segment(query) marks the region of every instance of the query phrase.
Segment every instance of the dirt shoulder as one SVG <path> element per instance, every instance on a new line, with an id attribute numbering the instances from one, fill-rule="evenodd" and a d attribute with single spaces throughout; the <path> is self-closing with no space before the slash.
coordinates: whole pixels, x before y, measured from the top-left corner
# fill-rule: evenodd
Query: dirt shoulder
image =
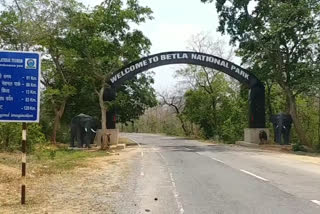
<path id="1" fill-rule="evenodd" d="M 86 159 L 86 163 L 72 170 L 62 171 L 57 174 L 46 174 L 39 176 L 34 176 L 30 172 L 27 181 L 27 201 L 25 206 L 20 206 L 20 183 L 18 179 L 12 180 L 9 183 L 8 180 L 0 180 L 0 213 L 116 213 L 113 209 L 113 194 L 121 194 L 121 184 L 126 178 L 130 170 L 129 163 L 130 157 L 136 154 L 136 148 L 127 148 L 127 149 L 105 156 L 97 157 Z M 10 179 L 10 177 L 20 176 L 20 170 L 14 168 L 0 163 L 0 177 Z M 6 176 L 3 175 L 5 170 Z"/>
<path id="2" fill-rule="evenodd" d="M 241 148 L 254 151 L 262 151 L 270 154 L 274 154 L 279 156 L 282 158 L 290 160 L 290 159 L 293 160 L 320 165 L 320 153 L 302 152 L 294 152 L 292 148 L 292 145 L 278 145 L 274 144 L 256 145 L 255 147 L 243 145 L 229 144 L 225 144 L 213 141 L 202 141 L 204 144 L 209 145 L 223 145 L 236 148 Z"/>
<path id="3" fill-rule="evenodd" d="M 293 160 L 302 162 L 315 164 L 320 165 L 320 154 L 316 153 L 300 152 L 296 152 L 292 151 L 292 146 L 290 145 L 286 146 L 280 145 L 260 145 L 257 149 L 264 152 L 277 155 L 278 156 L 285 159 L 289 160 Z M 233 145 L 237 147 L 241 147 L 243 146 Z M 254 147 L 253 150 L 255 150 Z"/>

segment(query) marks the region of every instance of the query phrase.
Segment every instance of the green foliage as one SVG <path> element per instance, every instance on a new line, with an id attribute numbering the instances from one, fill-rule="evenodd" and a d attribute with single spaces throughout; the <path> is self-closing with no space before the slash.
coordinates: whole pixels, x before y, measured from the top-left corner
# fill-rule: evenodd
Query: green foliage
<path id="1" fill-rule="evenodd" d="M 0 150 L 11 151 L 15 151 L 20 150 L 21 146 L 21 139 L 22 127 L 21 123 L 0 123 Z M 27 149 L 28 153 L 33 151 L 36 144 L 41 144 L 46 143 L 46 140 L 44 134 L 42 133 L 41 126 L 37 124 L 28 124 L 27 127 Z"/>
<path id="2" fill-rule="evenodd" d="M 298 114 L 296 99 L 299 94 L 319 92 L 320 78 L 319 65 L 318 61 L 320 57 L 320 37 L 319 33 L 320 23 L 318 18 L 320 14 L 320 2 L 316 0 L 286 1 L 278 0 L 253 1 L 249 0 L 216 0 L 216 7 L 219 17 L 219 25 L 218 30 L 229 35 L 232 44 L 239 44 L 238 55 L 242 57 L 243 63 L 249 65 L 251 70 L 262 80 L 268 83 L 276 83 L 283 90 L 286 100 L 286 106 L 281 111 L 286 112 L 291 114 L 294 124 L 295 129 L 301 143 L 310 146 L 312 143 L 307 139 L 303 125 Z M 202 0 L 202 2 L 212 2 L 212 0 Z"/>
<path id="3" fill-rule="evenodd" d="M 41 121 L 44 124 L 54 121 L 55 126 L 47 126 L 45 134 L 48 136 L 55 136 L 60 124 L 60 120 L 63 115 L 66 103 L 69 97 L 75 95 L 77 89 L 74 87 L 75 65 L 75 60 L 76 56 L 74 51 L 67 49 L 65 40 L 66 34 L 70 28 L 70 20 L 69 14 L 82 8 L 80 4 L 73 0 L 42 0 L 38 1 L 32 0 L 18 0 L 16 1 L 4 1 L 3 9 L 0 13 L 0 24 L 2 31 L 0 31 L 0 44 L 3 48 L 7 49 L 35 51 L 41 51 L 43 55 L 42 66 L 41 70 L 42 74 L 41 82 L 45 89 L 42 94 L 41 113 L 42 114 Z M 49 119 L 44 122 L 42 118 Z"/>
<path id="4" fill-rule="evenodd" d="M 186 100 L 185 108 L 183 113 L 187 119 L 194 123 L 199 125 L 205 138 L 210 138 L 223 141 L 230 142 L 241 139 L 242 135 L 243 129 L 247 124 L 246 112 L 247 107 L 246 100 L 244 100 L 240 97 L 238 92 L 233 90 L 230 86 L 230 82 L 226 81 L 223 74 L 218 74 L 211 83 L 212 93 L 209 93 L 202 88 L 190 90 L 185 94 Z"/>
<path id="5" fill-rule="evenodd" d="M 121 123 L 125 123 L 139 118 L 145 111 L 148 108 L 156 106 L 157 102 L 154 90 L 151 85 L 153 82 L 153 78 L 148 75 L 142 74 L 132 80 L 126 82 L 122 87 L 118 89 L 117 97 L 111 108 L 115 108 L 118 116 L 117 121 Z"/>
<path id="6" fill-rule="evenodd" d="M 67 98 L 76 94 L 76 89 L 74 86 L 68 85 L 63 85 L 62 88 L 51 88 L 49 85 L 46 89 L 43 94 L 43 104 L 47 111 L 52 111 L 50 112 L 54 114 L 54 109 L 58 109 L 62 102 L 64 102 L 66 98 Z M 51 105 L 51 109 L 50 107 Z"/>
<path id="7" fill-rule="evenodd" d="M 134 0 L 127 1 L 126 8 L 120 0 L 114 0 L 112 1 L 106 1 L 100 5 L 95 7 L 92 12 L 80 12 L 72 14 L 72 27 L 67 36 L 69 48 L 75 50 L 80 56 L 77 62 L 83 69 L 82 77 L 99 89 L 100 89 L 102 81 L 106 84 L 110 74 L 120 68 L 124 62 L 135 60 L 143 53 L 147 53 L 150 46 L 150 41 L 143 35 L 141 31 L 135 30 L 131 30 L 130 23 L 140 24 L 150 17 L 152 11 L 148 8 L 139 6 L 138 1 Z"/>
<path id="8" fill-rule="evenodd" d="M 0 123 L 0 150 L 4 150 L 11 151 L 21 148 L 21 139 L 22 125 L 17 123 Z"/>
<path id="9" fill-rule="evenodd" d="M 292 150 L 296 152 L 300 152 L 299 151 L 303 152 L 307 152 L 307 151 L 302 144 L 297 143 L 292 145 Z"/>
<path id="10" fill-rule="evenodd" d="M 151 10 L 147 7 L 141 7 L 136 0 L 130 0 L 125 3 L 120 0 L 105 1 L 91 10 L 86 9 L 79 2 L 72 0 L 18 0 L 16 1 L 1 1 L 2 7 L 0 14 L 0 47 L 5 49 L 39 51 L 43 53 L 41 82 L 44 87 L 41 96 L 41 121 L 42 131 L 48 140 L 68 143 L 69 139 L 69 126 L 71 118 L 80 113 L 86 113 L 97 117 L 101 116 L 99 101 L 96 91 L 100 92 L 100 87 L 107 87 L 109 75 L 125 63 L 139 58 L 141 54 L 147 53 L 151 42 L 144 36 L 142 32 L 131 28 L 131 23 L 139 24 L 151 18 Z M 121 97 L 128 100 L 120 101 L 123 105 L 119 110 L 122 120 L 131 120 L 141 114 L 149 106 L 155 106 L 155 96 L 151 84 L 153 80 L 149 76 L 144 75 L 133 80 L 120 90 Z M 19 145 L 20 133 L 11 132 L 2 138 L 1 144 L 1 148 L 14 149 Z M 4 130 L 16 128 L 16 125 L 6 125 L 0 127 Z M 32 142 L 45 141 L 42 137 L 44 135 L 39 135 L 39 141 L 35 136 Z"/>
<path id="11" fill-rule="evenodd" d="M 302 124 L 309 142 L 310 142 L 311 147 L 315 148 L 316 149 L 320 144 L 319 134 L 320 128 L 319 130 L 320 122 L 319 99 L 314 98 L 316 97 L 308 96 L 303 96 L 301 95 L 297 97 L 297 104 L 299 111 L 299 119 L 304 122 Z M 297 140 L 296 142 L 292 142 L 294 143 L 298 143 Z"/>
<path id="12" fill-rule="evenodd" d="M 133 24 L 139 24 L 151 18 L 151 9 L 147 7 L 143 7 L 139 5 L 137 0 L 132 0 L 124 2 L 120 0 L 114 0 L 110 1 L 105 1 L 101 4 L 95 7 L 92 11 L 71 13 L 71 25 L 70 32 L 68 32 L 66 38 L 68 42 L 68 48 L 75 51 L 77 55 L 78 74 L 91 93 L 97 96 L 99 104 L 102 129 L 106 129 L 106 116 L 105 112 L 111 109 L 110 103 L 103 102 L 103 94 L 108 85 L 112 73 L 118 70 L 126 63 L 140 58 L 142 54 L 147 54 L 151 44 L 149 40 L 144 36 L 142 32 L 136 29 L 132 29 Z M 141 111 L 140 109 L 142 105 L 130 105 L 136 108 L 134 112 L 139 115 Z M 123 120 L 129 120 L 135 116 L 132 112 L 127 111 L 130 115 L 126 114 L 129 118 L 125 119 L 126 115 Z M 146 89 L 150 91 L 150 87 L 141 87 L 143 88 L 136 87 L 133 89 L 142 91 Z M 122 97 L 129 100 L 129 95 L 132 96 L 135 94 L 122 94 Z M 145 96 L 141 96 L 143 99 L 147 97 L 149 92 Z M 124 109 L 122 115 L 125 115 Z M 135 85 L 130 85 L 131 88 Z"/>
<path id="13" fill-rule="evenodd" d="M 27 137 L 28 147 L 29 151 L 33 151 L 36 144 L 42 144 L 47 142 L 45 137 L 43 133 L 42 132 L 41 126 L 38 124 L 36 124 L 32 123 L 34 124 L 28 124 L 27 129 Z"/>

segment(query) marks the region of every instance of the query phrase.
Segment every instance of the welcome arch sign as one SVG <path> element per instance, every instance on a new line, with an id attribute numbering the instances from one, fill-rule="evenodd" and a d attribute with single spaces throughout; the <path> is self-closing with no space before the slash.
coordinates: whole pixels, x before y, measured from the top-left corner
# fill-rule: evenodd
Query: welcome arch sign
<path id="1" fill-rule="evenodd" d="M 242 84 L 247 85 L 250 89 L 248 101 L 249 101 L 249 112 L 248 114 L 249 128 L 265 128 L 265 88 L 261 81 L 254 75 L 247 70 L 229 61 L 216 56 L 204 53 L 184 51 L 177 51 L 173 52 L 164 52 L 147 56 L 130 63 L 112 74 L 109 84 L 112 87 L 105 91 L 104 98 L 105 101 L 110 101 L 116 98 L 116 89 L 126 81 L 131 79 L 136 75 L 147 70 L 161 66 L 173 64 L 188 64 L 201 66 L 211 68 L 224 73 L 232 77 L 237 80 Z M 111 129 L 115 128 L 115 112 L 108 112 L 108 128 Z"/>

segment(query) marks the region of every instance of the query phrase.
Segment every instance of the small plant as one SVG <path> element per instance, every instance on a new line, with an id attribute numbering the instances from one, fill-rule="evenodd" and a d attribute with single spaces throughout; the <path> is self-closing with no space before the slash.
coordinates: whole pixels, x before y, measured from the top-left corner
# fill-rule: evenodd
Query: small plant
<path id="1" fill-rule="evenodd" d="M 320 153 L 320 144 L 317 144 L 316 149 L 317 152 Z"/>
<path id="2" fill-rule="evenodd" d="M 292 145 L 292 150 L 296 152 L 298 151 L 307 152 L 307 151 L 302 144 L 298 143 Z"/>
<path id="3" fill-rule="evenodd" d="M 50 159 L 53 160 L 55 159 L 56 155 L 56 151 L 55 150 L 51 150 L 49 154 Z"/>
<path id="4" fill-rule="evenodd" d="M 37 160 L 41 160 L 41 154 L 38 152 L 34 153 L 35 157 L 36 155 Z"/>

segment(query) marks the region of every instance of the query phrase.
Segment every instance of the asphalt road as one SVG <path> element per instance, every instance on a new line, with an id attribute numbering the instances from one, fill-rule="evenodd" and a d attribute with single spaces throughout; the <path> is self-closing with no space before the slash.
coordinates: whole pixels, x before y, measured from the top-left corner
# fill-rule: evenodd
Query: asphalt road
<path id="1" fill-rule="evenodd" d="M 127 189 L 120 202 L 117 213 L 151 213 L 168 214 L 175 213 L 180 214 L 184 213 L 201 214 L 227 213 L 234 214 L 265 214 L 293 214 L 298 213 L 309 214 L 320 214 L 320 165 L 293 159 L 289 159 L 280 154 L 235 146 L 206 144 L 192 140 L 188 140 L 181 138 L 147 134 L 125 134 L 125 136 L 133 140 L 139 144 L 138 152 L 132 161 L 132 171 L 128 178 Z"/>

